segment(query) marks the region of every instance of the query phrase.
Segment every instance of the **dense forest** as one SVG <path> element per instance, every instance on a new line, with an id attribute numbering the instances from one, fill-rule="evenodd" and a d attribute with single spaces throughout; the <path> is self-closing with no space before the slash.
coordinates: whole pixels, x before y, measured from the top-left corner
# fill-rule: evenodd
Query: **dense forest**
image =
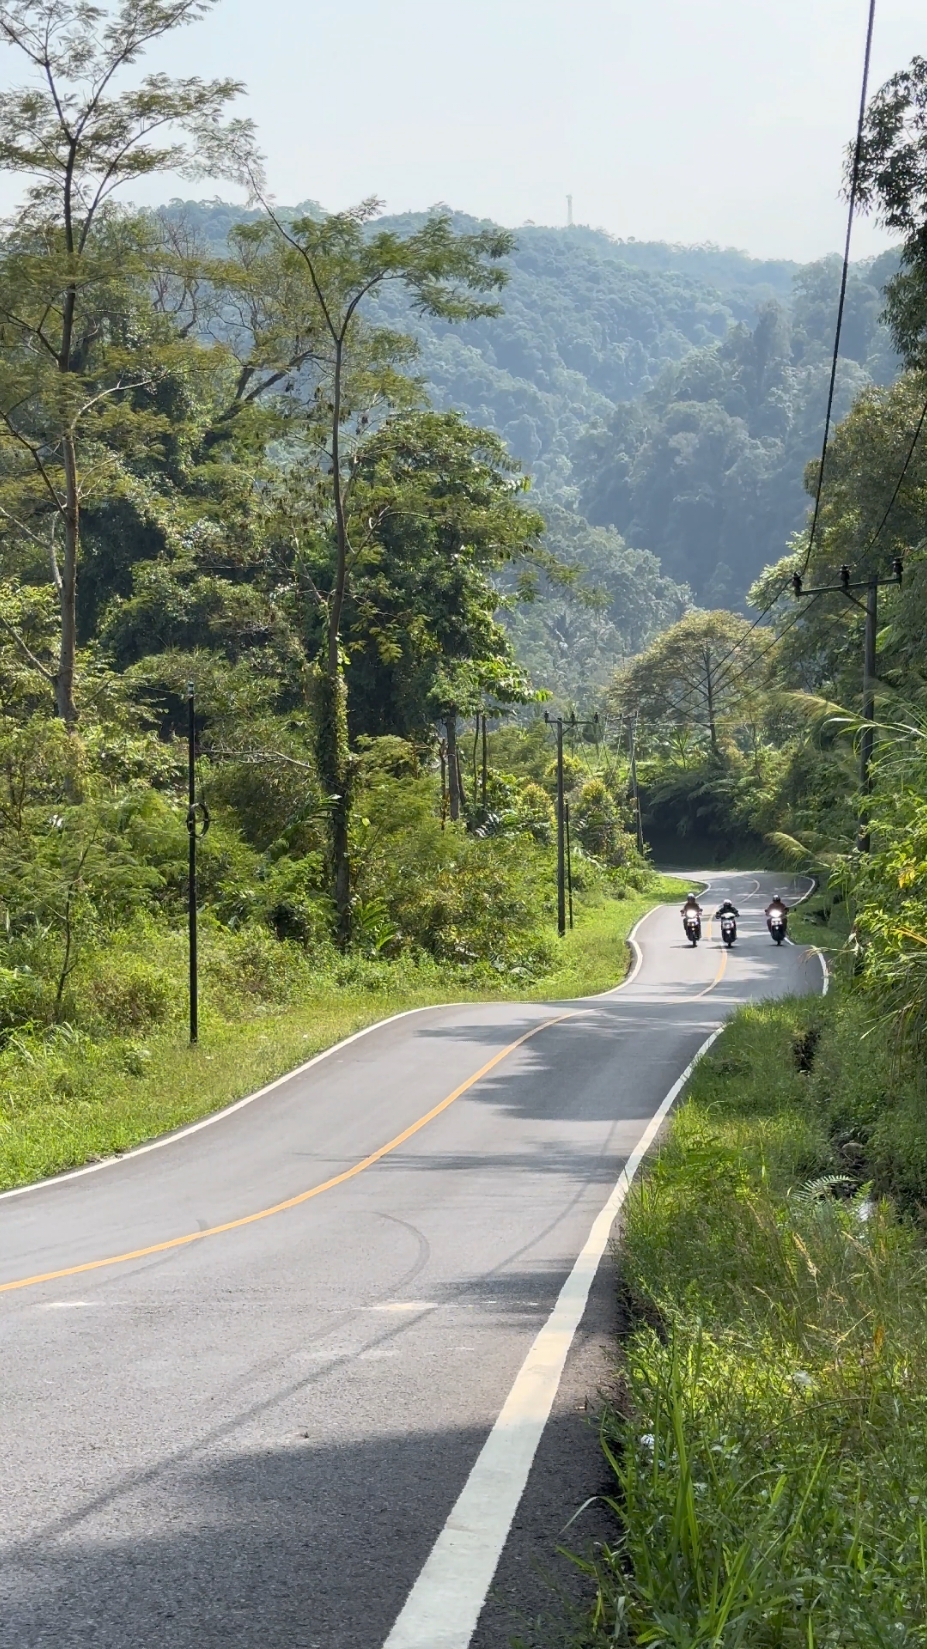
<path id="1" fill-rule="evenodd" d="M 610 929 L 610 972 L 573 977 L 574 992 L 613 983 L 622 911 L 659 890 L 654 863 L 765 863 L 815 875 L 814 936 L 833 953 L 835 991 L 782 1052 L 818 1108 L 816 1144 L 793 1156 L 879 1213 L 880 1250 L 866 1248 L 863 1213 L 836 1246 L 877 1279 L 884 1256 L 914 1253 L 927 1199 L 924 1129 L 927 999 L 927 63 L 918 58 L 872 99 L 859 158 L 859 198 L 894 234 L 896 251 L 850 270 L 832 439 L 817 468 L 841 264 L 760 263 L 734 251 L 616 242 L 596 230 L 505 229 L 444 210 L 389 219 L 374 200 L 332 215 L 312 201 L 278 212 L 267 195 L 251 127 L 229 117 L 232 84 L 152 78 L 141 91 L 93 92 L 143 49 L 134 6 L 110 18 L 64 6 L 65 25 L 39 49 L 25 24 L 19 44 L 46 79 L 0 94 L 0 162 L 23 196 L 0 241 L 0 1161 L 5 1185 L 130 1145 L 298 1061 L 311 1008 L 318 1046 L 394 1002 L 458 999 L 461 993 L 569 994 L 556 914 L 557 769 L 547 712 L 568 711 L 563 777 L 578 935 Z M 888 1555 L 860 1533 L 871 1511 L 852 1461 L 903 1421 L 922 1448 L 926 1336 L 893 1351 L 889 1305 L 875 1296 L 861 1311 L 866 1343 L 836 1396 L 828 1385 L 842 1351 L 816 1373 L 835 1415 L 817 1460 L 795 1456 L 792 1508 L 830 1471 L 836 1512 L 820 1537 L 844 1578 L 808 1582 L 804 1568 L 738 1636 L 702 1633 L 695 1548 L 677 1551 L 667 1593 L 678 1635 L 648 1636 L 647 1560 L 663 1509 L 605 1578 L 589 1642 L 842 1643 L 845 1574 L 872 1554 L 870 1600 L 891 1585 L 894 1628 L 861 1613 L 854 1644 L 922 1643 L 924 1521 L 915 1540 L 893 1478 L 875 1521 L 893 1531 Z M 684 1279 L 677 1307 L 656 1299 L 640 1248 L 636 1323 L 653 1359 L 702 1356 L 705 1299 Z M 184 1044 L 190 836 L 198 845 L 204 1048 L 231 1050 L 222 1091 Z M 257 205 L 175 201 L 157 213 L 131 206 L 136 180 L 176 172 L 232 182 Z M 880 585 L 873 720 L 861 727 L 864 607 L 840 587 L 842 567 Z M 750 1365 L 731 1325 L 709 1345 L 722 1389 L 742 1380 L 747 1415 L 768 1339 Z M 757 1208 L 736 1139 L 716 1176 L 738 1219 Z M 741 1584 L 738 1488 L 714 1568 Z M 794 1395 L 795 1319 L 781 1306 L 782 1387 Z M 738 1446 L 706 1443 L 713 1494 Z M 791 1288 L 821 1226 L 781 1258 Z M 146 0 L 151 38 L 172 26 L 172 7 Z M 786 1203 L 769 1213 L 767 1235 L 793 1231 Z M 860 781 L 861 732 L 875 736 L 875 761 Z M 697 1420 L 678 1397 L 674 1448 Z M 785 1492 L 776 1489 L 757 1528 L 772 1528 Z M 626 1432 L 635 1448 L 644 1424 L 630 1398 Z M 749 1246 L 743 1222 L 714 1256 Z"/>
<path id="2" fill-rule="evenodd" d="M 642 601 L 624 606 L 629 574 L 649 594 L 657 556 L 665 582 L 645 618 L 652 634 L 664 622 L 668 600 L 681 611 L 688 599 L 743 608 L 750 583 L 784 548 L 804 516 L 803 469 L 820 448 L 841 266 L 837 258 L 806 266 L 756 260 L 734 250 L 614 241 L 602 231 L 521 227 L 514 236 L 502 315 L 455 324 L 416 312 L 399 290 L 381 295 L 378 306 L 388 323 L 405 329 L 418 345 L 417 368 L 433 406 L 461 411 L 469 421 L 498 433 L 532 479 L 536 504 L 547 521 L 550 542 L 581 577 L 577 589 L 536 605 L 526 623 L 514 622 L 516 648 L 538 685 L 552 685 L 565 702 L 601 685 L 621 659 L 641 645 Z M 840 416 L 867 385 L 891 383 L 900 365 L 882 316 L 884 284 L 898 268 L 896 253 L 851 268 L 835 407 Z M 222 201 L 174 201 L 165 213 L 221 256 L 231 227 L 243 215 Z M 422 226 L 424 216 L 382 219 L 402 235 Z M 488 226 L 452 213 L 456 230 L 470 234 Z M 321 208 L 310 200 L 293 210 L 319 215 Z M 587 679 L 574 667 L 578 648 Z"/>

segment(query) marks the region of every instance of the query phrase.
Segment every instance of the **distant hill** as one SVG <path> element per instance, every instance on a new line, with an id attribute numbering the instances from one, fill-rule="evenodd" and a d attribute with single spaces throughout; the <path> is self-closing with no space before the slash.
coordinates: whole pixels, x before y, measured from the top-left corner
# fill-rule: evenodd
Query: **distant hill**
<path id="1" fill-rule="evenodd" d="M 534 479 L 538 504 L 548 512 L 552 544 L 584 568 L 602 597 L 600 607 L 564 609 L 562 596 L 540 602 L 517 626 L 520 646 L 534 673 L 577 692 L 580 656 L 587 679 L 604 682 L 617 659 L 639 646 L 694 596 L 701 603 L 739 605 L 757 572 L 781 555 L 808 508 L 802 472 L 820 448 L 840 267 L 836 257 L 803 267 L 787 260 L 758 260 L 736 249 L 614 239 L 599 229 L 519 228 L 500 318 L 453 326 L 411 314 L 394 288 L 380 299 L 383 320 L 415 334 L 422 375 L 433 403 L 498 431 Z M 894 253 L 853 266 L 849 283 L 837 401 L 840 416 L 866 382 L 890 382 L 898 367 L 881 320 L 883 283 L 898 265 Z M 174 202 L 165 210 L 183 214 L 209 244 L 220 250 L 233 223 L 257 215 L 219 201 Z M 382 218 L 377 223 L 409 232 L 425 220 L 425 213 Z M 478 220 L 454 214 L 457 229 L 478 229 Z M 319 213 L 318 203 L 306 200 L 291 212 Z M 638 586 L 647 596 L 633 603 L 629 592 Z"/>

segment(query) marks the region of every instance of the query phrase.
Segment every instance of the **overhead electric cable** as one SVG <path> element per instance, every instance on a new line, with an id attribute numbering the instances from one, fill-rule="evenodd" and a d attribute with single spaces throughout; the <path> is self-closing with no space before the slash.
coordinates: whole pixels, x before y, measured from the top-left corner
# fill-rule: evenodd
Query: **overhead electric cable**
<path id="1" fill-rule="evenodd" d="M 809 538 L 802 570 L 803 577 L 810 562 L 820 511 L 825 467 L 835 391 L 837 370 L 848 277 L 852 229 L 858 191 L 875 12 L 875 0 L 870 0 L 869 7 L 861 93 L 853 164 L 848 199 L 847 225 L 824 431 Z"/>

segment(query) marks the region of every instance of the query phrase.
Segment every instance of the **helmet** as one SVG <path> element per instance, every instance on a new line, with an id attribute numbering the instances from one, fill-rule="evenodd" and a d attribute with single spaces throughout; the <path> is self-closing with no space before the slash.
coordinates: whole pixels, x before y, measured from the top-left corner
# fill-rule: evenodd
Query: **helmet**
<path id="1" fill-rule="evenodd" d="M 688 900 L 698 903 L 698 896 L 696 892 L 693 891 L 688 894 Z"/>

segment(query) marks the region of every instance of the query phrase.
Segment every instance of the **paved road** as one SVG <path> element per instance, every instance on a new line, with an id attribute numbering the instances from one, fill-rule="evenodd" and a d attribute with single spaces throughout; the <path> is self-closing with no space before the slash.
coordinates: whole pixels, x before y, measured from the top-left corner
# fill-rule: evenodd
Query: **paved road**
<path id="1" fill-rule="evenodd" d="M 430 1009 L 379 1027 L 249 1103 L 157 1148 L 0 1200 L 0 1284 L 87 1268 L 0 1292 L 0 1646 L 17 1649 L 378 1649 L 385 1641 L 622 1166 L 660 1102 L 711 1030 L 743 1000 L 822 988 L 820 960 L 799 948 L 773 948 L 760 913 L 773 880 L 729 874 L 715 877 L 706 904 L 730 892 L 744 914 L 738 946 L 726 955 L 715 932 L 694 952 L 684 944 L 677 912 L 661 908 L 641 924 L 638 973 L 616 994 L 561 1006 L 493 1004 Z M 553 1413 L 474 1644 L 504 1646 L 509 1606 L 530 1608 L 538 1558 L 558 1534 L 548 1518 L 584 1492 Z M 572 1406 L 591 1370 L 579 1363 L 585 1323 L 564 1379 Z M 492 1069 L 415 1132 L 414 1125 L 490 1063 Z"/>

